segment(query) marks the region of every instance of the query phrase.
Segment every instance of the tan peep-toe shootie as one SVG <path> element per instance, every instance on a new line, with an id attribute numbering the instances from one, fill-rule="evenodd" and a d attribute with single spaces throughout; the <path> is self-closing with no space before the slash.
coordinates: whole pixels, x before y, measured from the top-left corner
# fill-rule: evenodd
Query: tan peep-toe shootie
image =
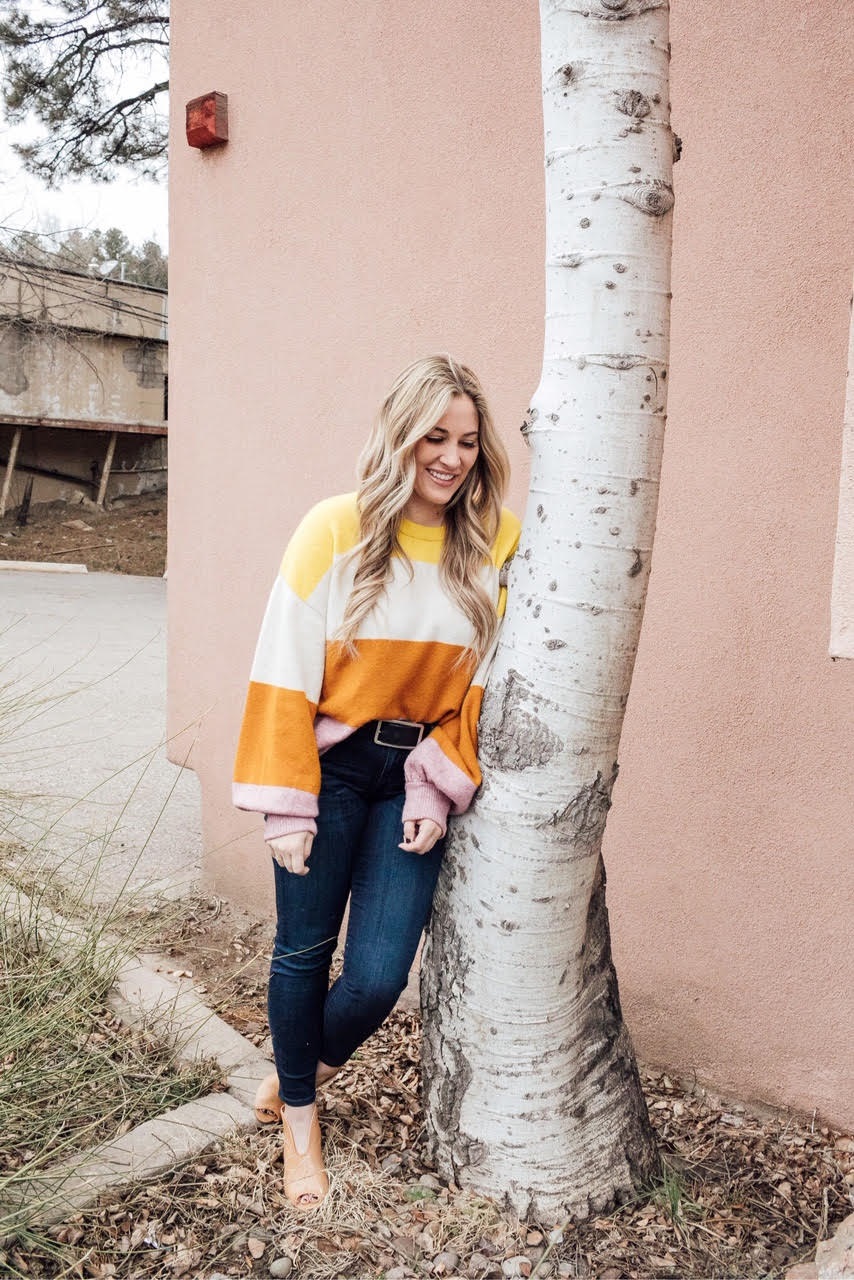
<path id="1" fill-rule="evenodd" d="M 282 1120 L 283 1104 L 279 1096 L 279 1087 L 278 1076 L 274 1073 L 264 1078 L 257 1088 L 254 1103 L 254 1113 L 259 1123 L 264 1124 L 278 1123 Z"/>
<path id="2" fill-rule="evenodd" d="M 297 1150 L 293 1135 L 285 1116 L 282 1120 L 284 1148 L 284 1188 L 286 1196 L 295 1209 L 305 1211 L 317 1208 L 328 1193 L 329 1183 L 322 1156 L 321 1135 L 316 1106 L 312 1115 L 307 1149 L 303 1154 Z"/>

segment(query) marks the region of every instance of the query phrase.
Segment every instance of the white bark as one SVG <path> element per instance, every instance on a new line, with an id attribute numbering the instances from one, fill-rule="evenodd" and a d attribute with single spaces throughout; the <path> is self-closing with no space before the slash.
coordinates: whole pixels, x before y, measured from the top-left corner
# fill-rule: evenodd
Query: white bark
<path id="1" fill-rule="evenodd" d="M 531 489 L 521 546 L 511 571 L 509 609 L 479 728 L 484 784 L 472 811 L 453 828 L 423 966 L 426 1094 L 431 1151 L 440 1169 L 458 1182 L 545 1219 L 602 1209 L 654 1175 L 657 1159 L 611 964 L 600 851 L 650 567 L 665 416 L 668 334 L 673 138 L 668 121 L 668 5 L 657 0 L 541 0 L 547 199 L 547 305 L 543 375 L 525 425 L 533 455 Z"/>

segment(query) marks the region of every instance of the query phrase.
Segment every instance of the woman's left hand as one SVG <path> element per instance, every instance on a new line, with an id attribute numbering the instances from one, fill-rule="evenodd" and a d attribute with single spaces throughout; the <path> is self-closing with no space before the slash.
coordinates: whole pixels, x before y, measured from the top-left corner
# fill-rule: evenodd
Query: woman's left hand
<path id="1" fill-rule="evenodd" d="M 398 846 L 403 850 L 420 854 L 424 854 L 430 851 L 443 834 L 442 829 L 437 823 L 430 819 L 404 821 L 404 841 Z"/>

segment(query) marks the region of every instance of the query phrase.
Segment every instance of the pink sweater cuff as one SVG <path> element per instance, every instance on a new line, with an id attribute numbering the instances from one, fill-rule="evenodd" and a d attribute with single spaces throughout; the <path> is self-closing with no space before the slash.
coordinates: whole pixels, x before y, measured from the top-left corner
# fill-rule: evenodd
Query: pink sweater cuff
<path id="1" fill-rule="evenodd" d="M 450 799 L 429 781 L 412 782 L 407 781 L 402 821 L 430 819 L 440 825 L 443 836 L 447 828 L 447 819 L 450 806 Z"/>
<path id="2" fill-rule="evenodd" d="M 265 816 L 264 833 L 264 840 L 268 841 L 297 832 L 309 832 L 314 835 L 317 831 L 316 821 L 312 818 L 299 816 L 268 814 Z"/>

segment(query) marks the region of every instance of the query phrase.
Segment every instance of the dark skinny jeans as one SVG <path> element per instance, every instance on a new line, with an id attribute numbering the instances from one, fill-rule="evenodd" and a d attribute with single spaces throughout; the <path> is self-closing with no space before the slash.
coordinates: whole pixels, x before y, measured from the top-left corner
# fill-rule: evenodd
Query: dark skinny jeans
<path id="1" fill-rule="evenodd" d="M 384 1020 L 402 993 L 429 913 L 444 847 L 443 838 L 424 856 L 399 849 L 403 837 L 404 765 L 408 752 L 374 744 L 372 722 L 322 755 L 318 826 L 305 876 L 293 875 L 274 863 L 278 921 L 268 994 L 269 1017 L 281 1099 L 295 1107 L 314 1101 L 317 1063 L 341 1066 Z M 329 969 L 349 895 L 351 899 L 342 972 L 329 989 Z"/>

